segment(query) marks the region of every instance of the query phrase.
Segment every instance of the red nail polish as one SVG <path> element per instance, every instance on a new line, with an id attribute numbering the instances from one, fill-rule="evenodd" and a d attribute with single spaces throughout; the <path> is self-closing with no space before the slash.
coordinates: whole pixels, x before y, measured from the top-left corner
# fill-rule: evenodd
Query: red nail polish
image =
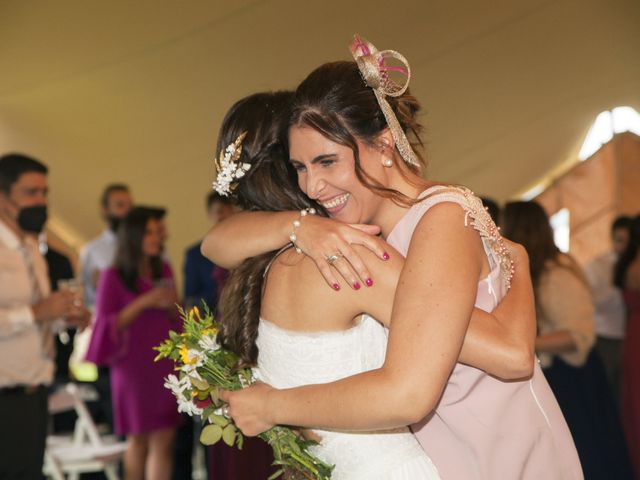
<path id="1" fill-rule="evenodd" d="M 384 260 L 388 260 L 390 257 L 388 253 L 386 252 L 383 253 L 383 258 Z"/>
<path id="2" fill-rule="evenodd" d="M 361 286 L 359 282 L 355 282 L 353 285 L 353 288 L 356 289 L 356 290 L 361 288 Z"/>
<path id="3" fill-rule="evenodd" d="M 369 287 L 371 287 L 373 284 L 373 280 L 371 278 L 367 278 L 365 281 L 365 284 Z"/>
<path id="4" fill-rule="evenodd" d="M 334 283 L 333 285 L 332 283 L 332 288 L 337 291 L 340 290 L 340 285 L 336 283 Z"/>

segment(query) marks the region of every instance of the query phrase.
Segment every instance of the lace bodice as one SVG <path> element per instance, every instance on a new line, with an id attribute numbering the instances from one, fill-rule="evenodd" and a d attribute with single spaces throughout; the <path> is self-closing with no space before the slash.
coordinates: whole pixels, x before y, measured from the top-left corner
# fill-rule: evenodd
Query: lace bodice
<path id="1" fill-rule="evenodd" d="M 260 321 L 257 343 L 259 351 L 257 377 L 277 388 L 288 388 L 308 384 L 328 383 L 348 376 L 380 367 L 384 361 L 387 341 L 387 331 L 381 324 L 367 316 L 363 316 L 362 321 L 350 330 L 314 333 L 302 333 L 282 329 L 264 319 Z M 312 448 L 314 454 L 335 466 L 332 479 L 365 480 L 394 478 L 393 471 L 417 459 L 430 461 L 408 428 L 404 427 L 393 430 L 363 433 L 350 433 L 319 430 L 314 431 L 322 438 L 321 444 Z M 421 476 L 415 478 L 438 478 Z"/>

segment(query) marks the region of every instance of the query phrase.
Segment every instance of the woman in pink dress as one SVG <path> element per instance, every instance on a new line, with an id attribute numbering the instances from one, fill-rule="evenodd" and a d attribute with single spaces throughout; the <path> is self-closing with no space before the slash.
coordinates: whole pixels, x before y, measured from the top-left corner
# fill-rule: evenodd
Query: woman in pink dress
<path id="1" fill-rule="evenodd" d="M 171 475 L 175 431 L 180 419 L 173 396 L 164 386 L 164 378 L 173 372 L 173 363 L 169 360 L 154 362 L 156 353 L 153 348 L 167 338 L 169 330 L 179 330 L 175 305 L 177 297 L 170 266 L 162 260 L 162 238 L 158 221 L 147 208 L 133 208 L 120 227 L 118 249 L 114 266 L 102 273 L 98 285 L 96 305 L 96 320 L 86 359 L 100 365 L 109 365 L 116 434 L 126 435 L 128 447 L 123 461 L 126 479 L 169 479 Z"/>
<path id="2" fill-rule="evenodd" d="M 479 369 L 457 362 L 473 306 L 492 312 L 507 291 L 511 276 L 511 266 L 505 247 L 479 200 L 464 188 L 443 186 L 421 179 L 419 158 L 406 138 L 407 131 L 417 135 L 420 128 L 415 119 L 420 104 L 387 76 L 393 70 L 370 44 L 360 42 L 353 47 L 357 61 L 326 64 L 313 71 L 297 89 L 289 131 L 289 154 L 302 190 L 338 221 L 379 225 L 382 236 L 406 258 L 395 297 L 386 358 L 383 367 L 327 384 L 277 390 L 263 384 L 226 395 L 230 414 L 247 434 L 255 434 L 277 423 L 340 430 L 380 430 L 413 423 L 416 435 L 444 479 L 539 479 L 582 478 L 579 461 L 565 421 L 539 367 L 534 368 L 533 375 L 520 381 L 502 382 Z M 331 266 L 340 271 L 356 290 L 361 287 L 356 275 L 367 285 L 373 283 L 365 267 L 354 259 L 349 245 L 333 230 L 328 236 L 320 233 L 328 220 L 297 216 L 294 212 L 276 213 L 246 213 L 222 224 L 203 243 L 204 251 L 222 264 L 282 246 L 287 235 L 303 251 L 316 259 L 332 287 L 340 288 Z M 239 231 L 250 241 L 215 256 L 216 242 L 228 243 Z M 526 338 L 533 352 L 534 325 L 521 325 L 520 338 Z M 377 242 L 357 237 L 385 258 Z"/>
<path id="3" fill-rule="evenodd" d="M 640 480 L 640 215 L 634 219 L 627 249 L 621 256 L 615 268 L 614 277 L 615 284 L 623 290 L 624 297 L 628 312 L 627 326 L 623 345 L 621 395 L 621 413 L 628 446 L 634 470 L 635 479 Z"/>

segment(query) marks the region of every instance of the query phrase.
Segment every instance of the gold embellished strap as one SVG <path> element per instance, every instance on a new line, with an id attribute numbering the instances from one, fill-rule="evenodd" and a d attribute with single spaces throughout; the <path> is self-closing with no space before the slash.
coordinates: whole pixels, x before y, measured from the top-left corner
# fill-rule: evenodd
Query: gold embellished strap
<path id="1" fill-rule="evenodd" d="M 493 221 L 480 199 L 468 188 L 461 186 L 436 185 L 424 191 L 420 197 L 430 205 L 434 205 L 440 201 L 453 201 L 459 204 L 465 212 L 465 226 L 471 225 L 479 234 L 485 246 L 500 266 L 501 274 L 507 287 L 510 288 L 514 270 L 513 262 L 498 228 Z"/>

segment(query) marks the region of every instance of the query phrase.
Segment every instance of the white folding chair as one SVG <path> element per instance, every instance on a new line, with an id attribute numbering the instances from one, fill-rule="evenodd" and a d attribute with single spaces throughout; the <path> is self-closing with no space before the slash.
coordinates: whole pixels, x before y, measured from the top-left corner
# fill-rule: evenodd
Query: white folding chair
<path id="1" fill-rule="evenodd" d="M 71 410 L 75 411 L 77 415 L 73 435 L 65 437 L 50 435 L 47 440 L 43 473 L 51 477 L 55 480 L 64 480 L 66 474 L 70 480 L 78 480 L 80 473 L 103 471 L 108 480 L 119 480 L 118 471 L 118 465 L 127 447 L 126 442 L 122 442 L 112 437 L 101 436 L 87 408 L 83 398 L 94 396 L 96 392 L 87 387 L 79 387 L 71 382 L 49 396 L 49 412 L 53 414 Z"/>

